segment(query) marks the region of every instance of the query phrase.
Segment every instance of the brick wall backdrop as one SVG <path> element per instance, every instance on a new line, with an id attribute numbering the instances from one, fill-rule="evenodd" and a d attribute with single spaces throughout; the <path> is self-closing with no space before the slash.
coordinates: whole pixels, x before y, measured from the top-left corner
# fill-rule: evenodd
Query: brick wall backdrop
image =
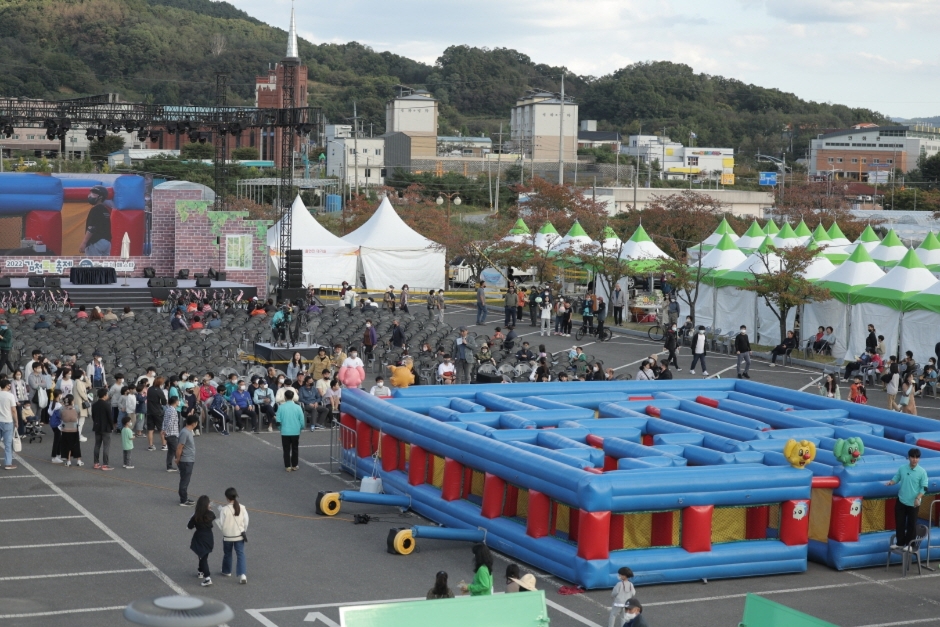
<path id="1" fill-rule="evenodd" d="M 229 234 L 253 234 L 252 269 L 247 271 L 227 271 L 227 280 L 242 283 L 256 287 L 261 295 L 267 292 L 267 249 L 266 242 L 267 222 L 246 220 L 248 214 L 241 212 L 210 212 L 202 190 L 162 189 L 154 188 L 152 202 L 152 254 L 148 256 L 136 256 L 129 259 L 135 263 L 135 271 L 129 276 L 142 277 L 144 267 L 154 267 L 157 276 L 176 276 L 179 269 L 186 268 L 193 272 L 205 273 L 210 266 L 219 270 L 220 248 L 216 243 L 218 237 L 222 240 L 221 258 L 224 265 L 225 258 L 225 236 Z M 6 261 L 25 258 L 0 256 L 0 273 L 6 276 L 23 277 L 30 275 L 27 268 L 6 268 Z M 55 256 L 48 259 L 71 259 L 76 266 L 84 257 Z M 107 259 L 119 262 L 117 255 Z M 39 255 L 26 258 L 37 260 Z M 119 243 L 116 248 L 119 253 Z"/>

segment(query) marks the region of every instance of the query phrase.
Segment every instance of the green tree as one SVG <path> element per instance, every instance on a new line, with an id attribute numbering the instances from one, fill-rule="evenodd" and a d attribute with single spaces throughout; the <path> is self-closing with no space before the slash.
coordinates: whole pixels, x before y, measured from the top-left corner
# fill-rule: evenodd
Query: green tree
<path id="1" fill-rule="evenodd" d="M 677 299 L 687 304 L 689 308 L 689 315 L 694 323 L 696 319 L 695 310 L 702 280 L 703 280 L 711 273 L 711 269 L 703 267 L 700 263 L 705 254 L 699 251 L 696 262 L 688 264 L 688 258 L 686 252 L 680 252 L 678 258 L 665 260 L 660 267 L 661 271 L 669 276 L 669 281 L 674 287 Z"/>
<path id="2" fill-rule="evenodd" d="M 231 159 L 236 160 L 258 160 L 260 156 L 257 147 L 241 147 L 233 149 L 230 155 Z"/>
<path id="3" fill-rule="evenodd" d="M 213 144 L 209 143 L 192 142 L 181 145 L 180 156 L 184 159 L 213 159 L 215 155 L 215 149 Z"/>
<path id="4" fill-rule="evenodd" d="M 118 151 L 123 150 L 125 143 L 124 137 L 119 135 L 108 135 L 101 139 L 90 142 L 89 149 L 89 156 L 92 161 L 102 161 L 107 160 L 108 155 Z"/>

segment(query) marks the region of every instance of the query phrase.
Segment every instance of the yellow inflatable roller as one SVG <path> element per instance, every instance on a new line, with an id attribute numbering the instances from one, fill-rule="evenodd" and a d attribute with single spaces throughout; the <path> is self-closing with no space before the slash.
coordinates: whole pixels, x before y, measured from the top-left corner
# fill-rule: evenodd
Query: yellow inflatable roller
<path id="1" fill-rule="evenodd" d="M 341 508 L 341 501 L 340 494 L 336 492 L 319 492 L 316 503 L 316 511 L 318 515 L 334 516 L 340 512 Z"/>
<path id="2" fill-rule="evenodd" d="M 415 540 L 411 528 L 405 528 L 403 529 L 394 529 L 390 531 L 394 534 L 391 543 L 392 552 L 402 555 L 409 555 L 415 550 Z"/>

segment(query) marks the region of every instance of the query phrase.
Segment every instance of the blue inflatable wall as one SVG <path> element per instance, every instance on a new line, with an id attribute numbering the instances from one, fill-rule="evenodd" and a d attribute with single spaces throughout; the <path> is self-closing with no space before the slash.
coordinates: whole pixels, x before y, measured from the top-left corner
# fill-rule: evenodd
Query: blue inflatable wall
<path id="1" fill-rule="evenodd" d="M 393 399 L 381 400 L 358 390 L 346 390 L 343 401 L 343 460 L 348 469 L 365 475 L 373 472 L 373 454 L 379 454 L 385 492 L 410 496 L 415 511 L 449 528 L 486 529 L 488 545 L 585 588 L 612 587 L 619 567 L 630 566 L 636 585 L 805 571 L 808 557 L 841 570 L 886 562 L 897 488 L 883 485 L 906 460 L 906 451 L 915 443 L 923 449 L 922 463 L 931 478 L 940 472 L 940 449 L 935 421 L 741 380 L 538 383 L 412 387 L 395 391 Z M 921 511 L 926 520 L 939 485 L 933 477 Z M 847 441 L 865 450 L 862 454 L 846 454 Z"/>

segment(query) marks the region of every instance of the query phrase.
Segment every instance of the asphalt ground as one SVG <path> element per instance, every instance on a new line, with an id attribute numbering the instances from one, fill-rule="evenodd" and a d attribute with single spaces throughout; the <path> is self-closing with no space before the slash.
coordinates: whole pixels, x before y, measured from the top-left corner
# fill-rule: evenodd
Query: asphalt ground
<path id="1" fill-rule="evenodd" d="M 422 541 L 410 557 L 391 555 L 385 551 L 388 529 L 424 523 L 419 516 L 373 506 L 346 504 L 335 519 L 316 516 L 314 500 L 320 490 L 356 489 L 349 476 L 329 474 L 330 432 L 320 431 L 301 435 L 301 471 L 284 473 L 278 433 L 206 435 L 197 438 L 197 457 L 190 495 L 206 494 L 219 503 L 227 486 L 235 486 L 250 514 L 247 586 L 218 574 L 223 552 L 218 532 L 211 562 L 214 586 L 200 588 L 186 524 L 193 510 L 178 507 L 177 475 L 165 473 L 164 452 L 149 452 L 138 438 L 133 455 L 134 470 L 91 471 L 92 441 L 83 443 L 84 469 L 49 464 L 50 441 L 25 445 L 16 470 L 0 474 L 0 625 L 35 627 L 53 625 L 72 627 L 126 625 L 120 610 L 134 599 L 178 593 L 210 596 L 231 605 L 236 615 L 229 625 L 277 627 L 339 623 L 338 606 L 424 597 L 438 570 L 448 571 L 452 585 L 472 578 L 470 550 L 464 542 Z M 746 593 L 752 592 L 842 626 L 940 625 L 940 571 L 901 579 L 899 567 L 839 572 L 811 562 L 807 573 L 642 587 L 637 591 L 650 625 L 733 626 L 741 619 Z M 536 570 L 540 588 L 546 590 L 552 626 L 570 627 L 607 625 L 609 589 L 563 597 L 557 590 L 568 583 Z M 660 347 L 645 339 L 618 335 L 609 343 L 581 345 L 607 366 L 633 372 L 638 362 Z M 798 367 L 771 368 L 757 359 L 750 370 L 754 380 L 794 389 L 807 388 L 820 372 Z M 574 338 L 542 337 L 525 323 L 517 328 L 534 345 L 544 342 L 551 351 L 568 349 Z M 491 333 L 498 321 L 476 328 L 474 311 L 452 308 L 446 316 L 452 325 L 465 324 L 480 333 Z M 709 355 L 710 375 L 734 376 L 734 357 Z M 921 415 L 937 417 L 940 407 L 935 399 L 918 399 Z M 507 558 L 497 554 L 494 578 L 500 591 Z M 688 378 L 690 356 L 685 348 L 677 378 Z M 356 525 L 351 518 L 358 512 L 376 517 L 367 525 Z M 111 458 L 120 462 L 120 440 L 112 439 Z M 872 403 L 884 404 L 884 394 L 872 392 Z"/>

